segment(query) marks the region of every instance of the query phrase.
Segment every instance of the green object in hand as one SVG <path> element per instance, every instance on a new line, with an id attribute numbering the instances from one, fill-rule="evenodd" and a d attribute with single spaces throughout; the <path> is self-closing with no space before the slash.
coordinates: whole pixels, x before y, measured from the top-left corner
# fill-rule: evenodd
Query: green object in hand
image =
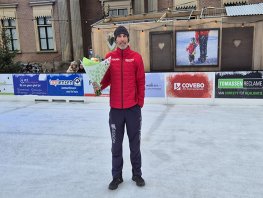
<path id="1" fill-rule="evenodd" d="M 111 56 L 103 61 L 99 62 L 95 62 L 91 60 L 84 57 L 82 63 L 87 75 L 88 75 L 89 79 L 92 83 L 95 95 L 98 96 L 102 94 L 101 92 L 100 83 L 103 77 L 108 69 L 110 65 Z"/>
<path id="2" fill-rule="evenodd" d="M 101 89 L 99 89 L 95 91 L 95 95 L 98 96 L 99 96 L 103 93 L 101 93 Z"/>

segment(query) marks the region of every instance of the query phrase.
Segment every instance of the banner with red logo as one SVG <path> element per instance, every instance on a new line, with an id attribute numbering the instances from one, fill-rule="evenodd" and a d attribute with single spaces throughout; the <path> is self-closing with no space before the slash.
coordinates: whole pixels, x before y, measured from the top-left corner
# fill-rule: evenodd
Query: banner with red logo
<path id="1" fill-rule="evenodd" d="M 166 91 L 167 97 L 182 98 L 212 98 L 213 94 L 213 90 L 214 84 L 213 86 L 214 78 L 214 73 L 209 73 L 203 72 L 201 73 L 175 73 L 167 74 L 166 79 Z"/>

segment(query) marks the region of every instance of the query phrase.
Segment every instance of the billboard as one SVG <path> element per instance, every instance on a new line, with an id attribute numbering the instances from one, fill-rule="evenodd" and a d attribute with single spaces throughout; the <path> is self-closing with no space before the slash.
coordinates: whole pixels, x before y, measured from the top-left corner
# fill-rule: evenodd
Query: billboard
<path id="1" fill-rule="evenodd" d="M 175 73 L 177 74 L 172 73 L 167 75 L 166 78 L 166 93 L 167 97 L 180 98 L 212 98 L 213 94 L 213 73 L 207 73 L 203 72 L 201 73 Z"/>
<path id="2" fill-rule="evenodd" d="M 145 97 L 165 97 L 165 74 L 163 73 L 147 73 L 145 74 L 146 76 L 145 93 Z"/>
<path id="3" fill-rule="evenodd" d="M 176 40 L 175 38 L 176 53 L 175 58 L 176 62 L 175 66 L 218 66 L 219 58 L 218 59 L 219 53 L 219 29 L 196 29 L 198 30 L 180 31 L 176 31 Z"/>
<path id="4" fill-rule="evenodd" d="M 215 98 L 252 98 L 256 99 L 257 98 L 262 99 L 263 97 L 263 72 L 261 72 L 257 71 L 258 72 L 219 72 L 215 73 Z"/>
<path id="5" fill-rule="evenodd" d="M 0 74 L 0 95 L 14 95 L 13 81 L 13 77 L 12 74 Z"/>
<path id="6" fill-rule="evenodd" d="M 48 95 L 53 96 L 84 96 L 83 81 L 83 79 L 82 74 L 52 74 L 48 75 Z"/>
<path id="7" fill-rule="evenodd" d="M 47 87 L 47 75 L 45 74 L 14 74 L 13 76 L 14 94 L 17 95 L 46 95 L 48 94 Z"/>

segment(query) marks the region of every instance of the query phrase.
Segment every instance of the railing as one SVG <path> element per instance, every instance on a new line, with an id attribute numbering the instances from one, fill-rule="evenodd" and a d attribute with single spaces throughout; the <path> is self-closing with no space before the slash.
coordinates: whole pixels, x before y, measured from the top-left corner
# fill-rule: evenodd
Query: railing
<path id="1" fill-rule="evenodd" d="M 226 10 L 225 8 L 221 8 L 207 7 L 208 8 L 203 8 L 201 12 L 200 18 L 208 18 L 219 17 L 226 16 Z"/>

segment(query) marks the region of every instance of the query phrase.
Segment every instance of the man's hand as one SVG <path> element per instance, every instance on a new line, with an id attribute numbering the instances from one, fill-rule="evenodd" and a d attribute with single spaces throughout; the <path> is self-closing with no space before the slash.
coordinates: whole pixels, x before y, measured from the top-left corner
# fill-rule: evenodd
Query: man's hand
<path id="1" fill-rule="evenodd" d="M 99 85 L 97 84 L 99 83 L 94 82 L 92 83 L 94 91 L 94 92 L 96 96 L 100 96 L 102 93 L 101 94 L 101 89 Z"/>

